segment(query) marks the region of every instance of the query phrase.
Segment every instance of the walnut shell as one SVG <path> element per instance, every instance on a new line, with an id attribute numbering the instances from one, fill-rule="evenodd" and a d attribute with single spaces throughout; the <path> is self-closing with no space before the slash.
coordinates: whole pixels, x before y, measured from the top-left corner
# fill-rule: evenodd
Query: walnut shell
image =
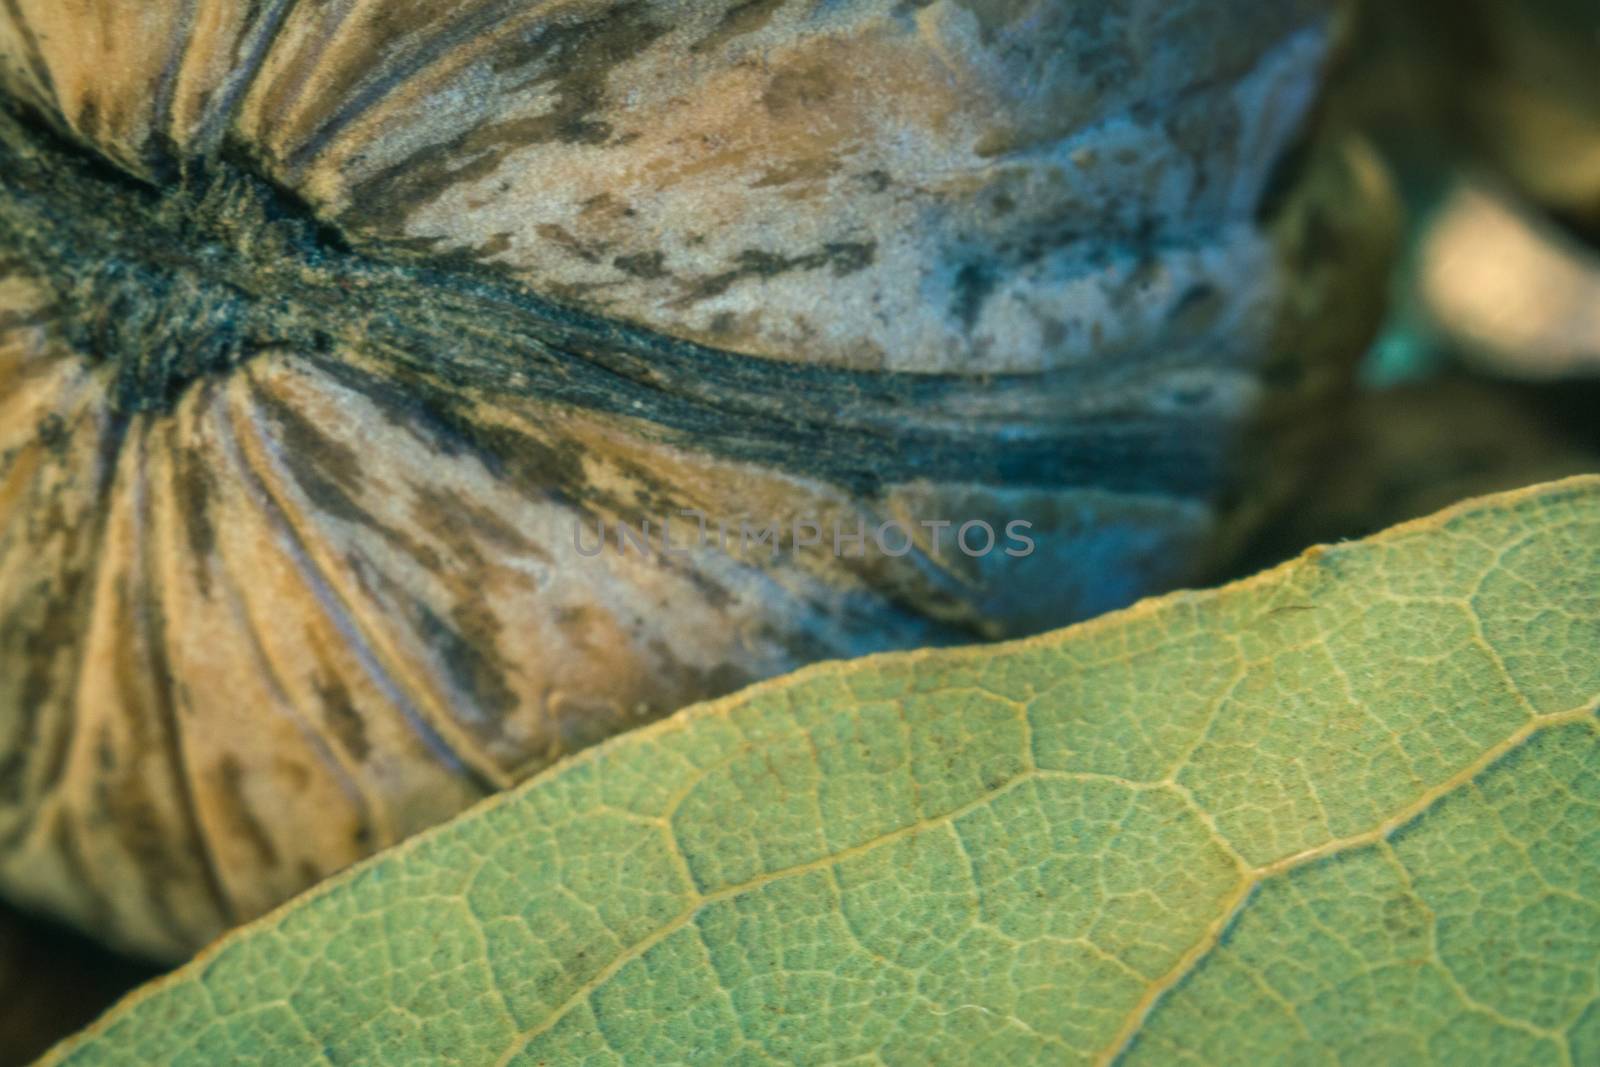
<path id="1" fill-rule="evenodd" d="M 1120 605 L 1190 576 L 1233 517 L 1270 497 L 1268 474 L 1299 445 L 1260 450 L 1260 426 L 1303 427 L 1308 403 L 1340 382 L 1374 321 L 1382 246 L 1352 156 L 1317 148 L 1332 182 L 1273 167 L 1307 116 L 1330 31 L 1330 3 L 801 0 L 329 0 L 9 1 L 0 19 L 0 813 L 0 890 L 144 953 L 175 957 L 344 866 L 595 740 L 649 718 L 820 658 L 1034 631 Z M 588 555 L 594 529 L 675 520 L 691 510 L 730 527 L 781 528 L 780 544 Z M 935 522 L 1031 523 L 1032 554 L 964 554 Z M 832 537 L 901 520 L 914 537 L 910 551 L 833 552 Z"/>

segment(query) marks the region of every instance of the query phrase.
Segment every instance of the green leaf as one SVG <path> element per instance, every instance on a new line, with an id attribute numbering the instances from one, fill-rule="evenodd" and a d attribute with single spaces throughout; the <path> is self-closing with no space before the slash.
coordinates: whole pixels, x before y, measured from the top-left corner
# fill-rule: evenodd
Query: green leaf
<path id="1" fill-rule="evenodd" d="M 54 1056 L 55 1062 L 123 1064 L 1015 1063 L 1128 1062 L 1600 1063 L 1600 478 L 1588 477 L 1471 503 L 1363 542 L 1318 550 L 1260 577 L 1211 593 L 1175 595 L 1045 637 L 1000 647 L 887 656 L 814 668 L 607 743 L 329 883 L 215 946 L 173 977 L 140 992 Z"/>

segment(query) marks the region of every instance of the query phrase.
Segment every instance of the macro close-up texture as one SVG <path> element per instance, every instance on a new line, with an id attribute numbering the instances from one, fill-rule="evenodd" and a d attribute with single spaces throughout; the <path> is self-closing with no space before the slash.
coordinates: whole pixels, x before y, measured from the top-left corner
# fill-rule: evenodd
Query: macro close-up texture
<path id="1" fill-rule="evenodd" d="M 1588 359 L 1600 95 L 1586 95 L 1581 6 L 1543 0 L 1512 18 L 1475 3 L 1434 39 L 1435 4 L 1281 0 L 0 0 L 0 979 L 43 959 L 106 976 L 74 1002 L 70 977 L 39 984 L 62 1021 L 13 1039 L 0 1015 L 0 1064 L 30 1060 L 147 974 L 203 956 L 57 1053 L 71 1062 L 982 1062 L 1361 1057 L 1341 1011 L 1416 1010 L 1378 1060 L 1450 1059 L 1480 1036 L 1511 1061 L 1585 1062 L 1599 990 L 1594 872 L 1548 870 L 1592 845 L 1596 606 L 1594 483 L 1600 449 Z M 1510 878 L 1499 902 L 1459 896 L 1481 861 L 1448 819 L 1507 818 L 1479 773 L 1571 807 L 1572 839 L 1515 845 L 1562 905 Z M 1327 996 L 1276 966 L 1339 891 L 1426 958 L 1412 990 L 1358 938 L 1326 957 Z M 1555 483 L 1237 584 L 1122 611 L 1142 599 L 1246 577 L 1326 541 L 1369 536 L 1475 494 Z M 917 698 L 823 688 L 938 662 Z M 1206 1035 L 1205 1011 L 1251 987 L 1262 1029 Z M 1502 907 L 1525 974 L 1471 970 L 1503 943 L 1471 940 Z M 995 691 L 987 679 L 1060 647 Z M 694 1035 L 649 1016 L 682 1010 Z"/>
<path id="2" fill-rule="evenodd" d="M 8 15 L 5 541 L 7 768 L 3 878 L 10 890 L 138 949 L 179 955 L 339 867 L 623 726 L 820 658 L 1039 628 L 1113 606 L 1188 573 L 1215 529 L 1223 496 L 1253 493 L 1228 470 L 1253 419 L 1357 357 L 1363 336 L 1313 337 L 1291 271 L 1327 272 L 1304 229 L 1338 228 L 1337 207 L 1283 198 L 1285 218 L 1258 219 L 1273 163 L 1308 112 L 1329 31 L 1323 4 L 1298 4 L 1246 23 L 1241 6 L 1175 16 L 1162 5 L 939 5 L 391 4 L 123 7 L 50 2 Z M 1046 547 L 1021 565 L 922 544 L 905 556 L 750 549 L 667 560 L 615 553 L 580 559 L 574 525 L 673 519 L 691 508 L 714 520 L 876 529 L 887 519 L 1030 521 Z M 1344 291 L 1316 298 L 1371 303 L 1358 274 Z"/>
<path id="3" fill-rule="evenodd" d="M 1593 1063 L 1600 1054 L 1600 927 L 1594 916 L 1600 869 L 1600 662 L 1585 654 L 1600 636 L 1600 477 L 1482 500 L 1203 594 L 1178 594 L 1041 638 L 990 648 L 911 653 L 814 668 L 606 744 L 229 938 L 168 981 L 136 996 L 50 1062 L 75 1065 L 220 1062 L 251 1052 L 291 1062 L 604 1063 L 1171 1063 Z M 388 930 L 426 925 L 433 937 L 406 950 Z"/>

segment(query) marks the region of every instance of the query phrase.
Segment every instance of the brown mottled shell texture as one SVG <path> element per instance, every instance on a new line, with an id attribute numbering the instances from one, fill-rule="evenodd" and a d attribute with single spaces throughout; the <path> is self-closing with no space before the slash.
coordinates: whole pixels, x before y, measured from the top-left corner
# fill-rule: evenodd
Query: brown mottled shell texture
<path id="1" fill-rule="evenodd" d="M 812 660 L 1033 631 L 1105 610 L 1190 576 L 1236 519 L 1270 499 L 1274 465 L 1302 445 L 1305 406 L 1340 380 L 1370 327 L 1381 271 L 1350 268 L 1376 253 L 1359 154 L 1302 138 L 1334 27 L 1327 0 L 0 0 L 0 892 L 146 954 L 177 957 L 327 875 L 608 734 Z M 1030 522 L 1031 555 L 957 552 L 955 526 Z M 687 554 L 590 548 L 597 530 L 670 521 Z M 871 532 L 898 520 L 913 532 L 909 551 L 880 551 Z M 780 529 L 776 544 L 742 542 L 742 527 Z"/>

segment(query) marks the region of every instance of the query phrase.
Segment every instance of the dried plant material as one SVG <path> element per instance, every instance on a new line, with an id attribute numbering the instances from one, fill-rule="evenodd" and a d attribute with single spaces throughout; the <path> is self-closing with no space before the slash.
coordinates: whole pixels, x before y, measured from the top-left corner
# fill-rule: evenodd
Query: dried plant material
<path id="1" fill-rule="evenodd" d="M 0 889 L 141 952 L 177 957 L 305 887 L 606 735 L 817 659 L 1033 631 L 1114 607 L 1185 578 L 1236 527 L 1270 503 L 1314 435 L 1318 399 L 1341 388 L 1375 321 L 1387 227 L 1370 158 L 1359 146 L 1307 140 L 1295 166 L 1274 167 L 1306 120 L 1330 31 L 1332 3 L 977 3 L 375 2 L 8 0 L 0 20 L 0 729 Z M 666 553 L 662 527 L 690 512 L 732 528 L 739 545 Z M 1031 554 L 958 552 L 951 539 L 967 522 L 1031 530 Z M 904 527 L 905 550 L 855 550 L 834 538 Z M 581 532 L 605 528 L 612 548 L 591 556 Z M 617 544 L 650 523 L 653 552 Z"/>

